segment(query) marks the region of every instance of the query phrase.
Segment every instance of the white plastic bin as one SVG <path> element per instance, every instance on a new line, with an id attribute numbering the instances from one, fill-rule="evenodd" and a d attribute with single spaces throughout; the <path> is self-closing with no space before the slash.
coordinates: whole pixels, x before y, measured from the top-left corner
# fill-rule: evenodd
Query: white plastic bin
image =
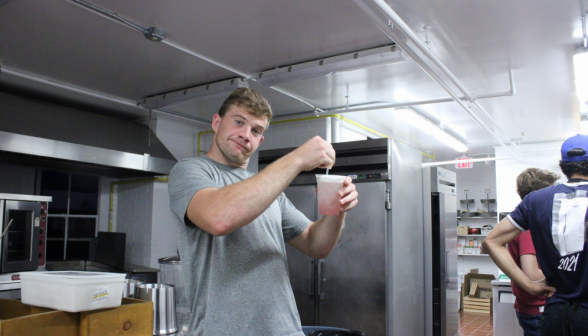
<path id="1" fill-rule="evenodd" d="M 20 276 L 21 280 L 21 301 L 26 304 L 71 312 L 76 312 L 116 307 L 121 305 L 125 274 L 121 273 L 89 272 L 77 271 L 55 271 L 51 272 L 22 272 Z"/>

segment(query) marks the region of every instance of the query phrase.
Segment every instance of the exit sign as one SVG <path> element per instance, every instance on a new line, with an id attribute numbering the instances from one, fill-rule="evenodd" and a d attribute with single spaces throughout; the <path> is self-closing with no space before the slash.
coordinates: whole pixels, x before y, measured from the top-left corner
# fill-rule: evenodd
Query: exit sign
<path id="1" fill-rule="evenodd" d="M 472 159 L 468 157 L 461 157 L 456 159 L 456 160 L 461 161 L 463 162 L 458 162 L 455 164 L 455 168 L 460 169 L 465 169 L 472 168 L 473 166 L 473 162 L 471 161 Z"/>

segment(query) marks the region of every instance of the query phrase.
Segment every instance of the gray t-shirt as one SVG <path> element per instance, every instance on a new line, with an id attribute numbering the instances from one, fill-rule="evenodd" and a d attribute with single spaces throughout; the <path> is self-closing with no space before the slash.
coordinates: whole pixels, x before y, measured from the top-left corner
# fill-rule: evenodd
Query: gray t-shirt
<path id="1" fill-rule="evenodd" d="M 301 234 L 311 221 L 294 207 L 283 193 L 253 222 L 227 235 L 215 237 L 194 225 L 186 217 L 187 208 L 194 194 L 204 188 L 221 188 L 244 180 L 254 175 L 244 169 L 222 165 L 205 156 L 183 160 L 174 167 L 169 177 L 170 206 L 174 215 L 174 222 L 179 238 L 179 247 L 188 301 L 193 306 L 190 324 L 191 335 L 234 335 L 303 336 L 300 320 L 288 275 L 285 243 Z"/>

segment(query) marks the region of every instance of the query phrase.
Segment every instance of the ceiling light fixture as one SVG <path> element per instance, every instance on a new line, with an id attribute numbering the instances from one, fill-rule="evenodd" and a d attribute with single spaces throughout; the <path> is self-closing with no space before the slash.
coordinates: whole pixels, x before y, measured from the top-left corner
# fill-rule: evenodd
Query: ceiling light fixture
<path id="1" fill-rule="evenodd" d="M 588 104 L 588 48 L 579 47 L 581 48 L 576 49 L 576 53 L 573 57 L 574 69 L 575 77 L 576 93 L 578 98 L 582 104 Z"/>
<path id="2" fill-rule="evenodd" d="M 161 107 L 169 105 L 186 100 L 205 97 L 215 97 L 228 94 L 240 87 L 248 87 L 247 81 L 243 78 L 236 78 L 218 82 L 196 86 L 180 90 L 148 97 L 142 100 L 138 105 L 148 109 L 157 109 Z"/>
<path id="3" fill-rule="evenodd" d="M 400 119 L 425 132 L 433 136 L 437 139 L 458 152 L 465 152 L 469 149 L 467 145 L 450 134 L 428 119 L 411 109 L 405 108 L 407 109 L 396 109 L 394 112 Z"/>
<path id="4" fill-rule="evenodd" d="M 376 66 L 399 63 L 406 61 L 402 50 L 394 44 L 382 47 L 374 48 L 311 61 L 277 68 L 261 72 L 257 76 L 255 80 L 261 84 L 267 86 L 272 86 L 289 82 L 318 77 L 331 75 L 340 72 L 364 69 Z"/>

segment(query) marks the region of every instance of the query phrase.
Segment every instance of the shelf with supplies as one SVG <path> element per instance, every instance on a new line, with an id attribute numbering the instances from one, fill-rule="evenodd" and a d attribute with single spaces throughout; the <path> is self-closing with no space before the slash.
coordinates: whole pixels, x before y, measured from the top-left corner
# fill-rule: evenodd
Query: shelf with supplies
<path id="1" fill-rule="evenodd" d="M 485 217 L 479 216 L 475 216 L 471 217 L 457 217 L 457 219 L 482 219 L 480 218 L 489 219 L 493 219 L 491 218 L 495 219 L 498 217 L 496 216 L 489 216 Z"/>
<path id="2" fill-rule="evenodd" d="M 488 235 L 486 234 L 459 234 L 456 236 L 461 237 L 485 237 Z"/>

